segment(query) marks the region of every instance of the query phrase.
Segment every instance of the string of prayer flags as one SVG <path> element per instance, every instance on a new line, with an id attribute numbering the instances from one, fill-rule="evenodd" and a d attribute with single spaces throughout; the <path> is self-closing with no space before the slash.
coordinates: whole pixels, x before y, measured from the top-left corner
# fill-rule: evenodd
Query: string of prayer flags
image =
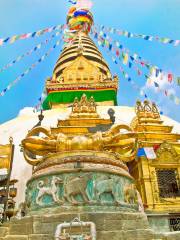
<path id="1" fill-rule="evenodd" d="M 167 97 L 177 105 L 179 105 L 180 103 L 180 98 L 176 96 L 174 92 L 173 93 L 171 92 L 167 89 L 160 88 L 160 87 L 159 83 L 158 83 L 149 76 L 147 75 L 145 75 L 146 78 L 148 83 L 149 83 L 150 86 L 153 82 L 156 89 L 157 87 L 158 91 L 158 92 L 162 92 Z"/>
<path id="2" fill-rule="evenodd" d="M 24 57 L 29 56 L 34 52 L 41 49 L 42 46 L 49 43 L 53 38 L 59 36 L 62 31 L 58 32 L 60 31 L 57 32 L 54 34 L 48 39 L 47 39 L 44 41 L 40 43 L 34 47 L 30 50 L 23 54 L 19 56 L 14 60 L 7 64 L 3 67 L 0 69 L 0 73 L 11 67 L 16 63 L 23 59 Z"/>
<path id="3" fill-rule="evenodd" d="M 114 50 L 117 57 L 121 60 L 122 60 L 123 64 L 127 65 L 128 63 L 128 67 L 131 68 L 133 67 L 136 71 L 138 76 L 141 76 L 143 73 L 140 69 L 135 66 L 133 66 L 133 63 L 138 64 L 139 64 L 143 67 L 145 66 L 151 74 L 151 76 L 154 72 L 156 77 L 161 77 L 163 81 L 163 70 L 149 63 L 145 60 L 142 60 L 142 56 L 141 58 L 137 53 L 135 53 L 132 55 L 129 54 L 129 50 L 126 50 L 123 46 L 119 41 L 114 41 L 115 44 L 118 49 L 115 49 L 112 44 L 112 43 L 108 41 L 109 37 L 108 34 L 104 34 L 102 30 L 98 33 L 96 28 L 94 28 L 93 31 L 94 35 L 95 34 L 99 41 L 105 41 L 105 46 L 109 46 L 110 49 Z M 172 73 L 168 73 L 168 80 L 171 84 L 173 80 L 173 75 Z M 106 36 L 107 39 L 104 39 L 102 36 Z M 161 87 L 154 83 L 156 86 L 154 87 Z M 101 32 L 101 36 L 100 35 Z M 145 76 L 146 78 L 146 75 Z M 177 83 L 178 85 L 178 82 Z"/>
<path id="4" fill-rule="evenodd" d="M 28 33 L 17 35 L 11 36 L 13 37 L 1 38 L 0 41 L 0 46 L 3 46 L 5 44 L 12 44 L 18 40 L 23 40 L 25 39 L 38 37 L 46 33 L 51 33 L 49 32 L 60 30 L 64 28 L 66 26 L 64 25 L 59 25 L 55 26 L 47 28 L 40 30 L 34 32 Z"/>
<path id="5" fill-rule="evenodd" d="M 34 105 L 34 109 L 37 111 L 40 110 L 41 106 L 43 102 L 44 98 L 41 97 L 38 99 L 38 103 L 35 107 Z"/>
<path id="6" fill-rule="evenodd" d="M 171 93 L 172 94 L 168 94 L 168 91 L 161 88 L 158 82 L 157 82 L 149 76 L 145 74 L 144 75 L 145 77 L 151 86 L 152 82 L 156 88 L 164 94 L 169 97 L 169 99 L 175 102 L 175 104 L 180 104 L 180 100 L 178 97 Z M 108 48 L 107 48 L 111 53 L 111 49 L 115 49 L 114 48 L 112 44 L 107 45 L 104 45 L 104 38 L 101 36 L 96 32 L 95 31 L 94 37 L 96 33 L 97 35 L 95 36 L 97 36 L 96 40 L 98 41 L 98 45 L 103 46 L 101 47 L 108 46 Z M 121 71 L 124 77 L 124 78 L 128 79 L 128 83 L 129 81 L 133 86 L 133 88 L 140 91 L 140 93 L 142 93 L 141 88 L 136 84 L 131 79 L 128 74 L 123 71 L 121 66 Z M 128 68 L 129 67 L 130 69 L 132 66 L 132 62 L 129 62 L 126 60 L 126 56 L 124 52 L 121 51 L 122 59 L 121 56 L 117 58 L 120 60 L 123 60 L 123 62 L 126 66 L 128 62 Z M 162 70 L 157 69 L 156 66 L 151 66 L 151 67 L 149 70 L 151 75 L 155 72 L 156 77 L 158 77 L 161 72 L 162 75 Z M 114 56 L 112 57 L 112 61 L 116 64 L 118 64 L 118 62 Z M 139 76 L 143 74 L 142 73 L 137 67 L 136 69 Z M 134 57 L 130 56 L 131 60 L 137 58 L 137 54 L 135 54 Z M 146 93 L 143 94 L 145 98 L 148 98 Z M 115 51 L 115 53 L 117 57 L 117 53 Z M 109 48 L 109 45 L 110 46 L 112 47 Z M 128 55 L 127 52 L 126 54 Z"/>
<path id="7" fill-rule="evenodd" d="M 113 46 L 112 43 L 109 42 L 101 36 L 103 35 L 102 32 L 100 37 L 100 33 L 98 34 L 95 30 L 94 33 L 98 40 L 98 45 L 103 47 L 106 46 L 110 52 L 112 49 L 113 53 L 114 51 L 119 60 L 122 60 L 123 64 L 126 65 L 128 64 L 128 67 L 131 68 L 133 64 L 131 64 L 133 63 L 129 61 L 132 60 L 133 60 L 134 63 L 138 63 L 138 61 L 134 59 L 137 58 L 138 55 L 135 53 L 132 57 L 128 52 L 123 51 L 123 46 L 119 44 L 118 43 L 119 48 L 121 48 L 120 50 Z M 133 66 L 134 68 L 137 72 L 138 76 L 142 75 L 142 71 L 140 71 L 140 69 L 135 66 Z M 105 36 L 108 38 L 108 35 Z M 117 45 L 117 42 L 116 43 Z"/>
<path id="8" fill-rule="evenodd" d="M 4 89 L 0 92 L 0 96 L 4 96 L 7 91 L 8 91 L 15 85 L 24 77 L 31 71 L 40 63 L 44 61 L 57 46 L 59 46 L 61 41 L 59 39 L 46 53 L 33 64 L 21 74 L 12 82 Z"/>
<path id="9" fill-rule="evenodd" d="M 157 156 L 156 155 L 155 151 L 153 147 L 145 147 L 143 148 L 139 148 L 137 154 L 138 157 L 142 157 L 145 156 L 149 159 L 152 160 L 156 159 Z"/>
<path id="10" fill-rule="evenodd" d="M 143 96 L 147 99 L 148 97 L 146 93 L 145 94 L 143 90 L 143 94 L 142 91 L 141 87 L 138 86 L 131 78 L 128 73 L 125 72 L 122 66 L 121 65 L 119 69 L 125 79 L 129 81 L 128 82 L 132 85 L 133 89 L 137 90 L 139 91 L 141 96 Z M 112 61 L 116 64 L 118 64 L 118 60 L 115 60 L 117 59 L 113 56 L 111 56 Z M 110 52 L 111 51 L 107 52 L 110 56 Z M 99 43 L 101 43 L 100 41 Z"/>
<path id="11" fill-rule="evenodd" d="M 144 39 L 146 41 L 157 41 L 164 44 L 170 44 L 175 47 L 179 46 L 180 44 L 180 40 L 176 40 L 166 37 L 162 37 L 149 35 L 141 34 L 132 33 L 128 31 L 114 28 L 110 27 L 106 27 L 103 25 L 102 25 L 99 27 L 103 30 L 107 30 L 105 31 L 122 36 L 124 36 L 128 38 L 137 38 Z"/>
<path id="12" fill-rule="evenodd" d="M 129 54 L 129 49 L 125 49 L 123 45 L 118 41 L 117 40 L 115 41 L 114 42 L 117 48 L 119 48 L 123 53 L 121 54 L 128 54 L 130 59 L 131 59 L 132 63 L 140 64 L 142 67 L 146 67 L 149 71 L 150 68 L 157 69 L 157 73 L 159 73 L 163 71 L 157 67 L 149 63 L 148 62 L 148 61 L 142 59 L 142 57 L 141 57 L 136 53 L 135 53 L 132 55 Z M 107 43 L 109 38 L 107 34 L 103 34 L 105 35 L 99 33 L 99 37 L 100 35 L 102 39 L 103 38 L 102 36 L 106 37 L 106 42 L 107 40 Z M 94 34 L 95 33 L 97 33 L 96 38 L 98 37 L 97 29 L 95 26 L 93 29 Z M 112 48 L 112 43 L 109 42 L 109 47 L 111 51 Z M 127 63 L 125 60 L 124 62 L 125 66 Z M 102 33 L 102 30 L 101 31 Z"/>
<path id="13" fill-rule="evenodd" d="M 129 58 L 130 58 L 132 63 L 140 64 L 142 67 L 146 67 L 148 70 L 152 68 L 152 69 L 156 71 L 156 75 L 159 75 L 160 72 L 162 72 L 162 69 L 161 69 L 156 66 L 155 66 L 147 61 L 148 60 L 143 60 L 143 58 L 136 53 L 135 53 L 131 55 L 129 54 Z M 121 50 L 122 51 L 128 52 L 127 53 L 128 55 L 129 51 L 129 49 L 125 49 L 123 45 L 121 44 L 120 43 L 120 42 L 116 40 L 115 42 L 117 47 L 118 45 Z M 131 67 L 133 66 L 131 65 L 130 65 Z"/>
<path id="14" fill-rule="evenodd" d="M 38 98 L 38 104 L 34 106 L 34 108 L 35 112 L 41 110 L 42 110 L 42 104 L 46 97 L 47 97 L 47 92 L 45 87 L 41 95 L 42 96 Z"/>

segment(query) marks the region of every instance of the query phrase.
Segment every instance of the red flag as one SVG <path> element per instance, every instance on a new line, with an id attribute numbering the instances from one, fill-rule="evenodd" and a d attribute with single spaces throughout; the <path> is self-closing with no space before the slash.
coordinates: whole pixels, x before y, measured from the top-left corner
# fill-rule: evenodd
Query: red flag
<path id="1" fill-rule="evenodd" d="M 120 52 L 119 54 L 119 50 L 116 50 L 116 55 L 119 56 Z"/>
<path id="2" fill-rule="evenodd" d="M 170 82 L 171 83 L 173 79 L 173 76 L 170 72 L 168 75 L 168 82 Z"/>
<path id="3" fill-rule="evenodd" d="M 140 62 L 142 66 L 145 66 L 145 63 L 141 61 L 142 62 Z"/>
<path id="4" fill-rule="evenodd" d="M 153 146 L 154 151 L 157 151 L 160 146 L 161 145 L 157 144 Z"/>
<path id="5" fill-rule="evenodd" d="M 26 39 L 28 35 L 29 34 L 24 34 L 20 36 L 20 39 Z"/>

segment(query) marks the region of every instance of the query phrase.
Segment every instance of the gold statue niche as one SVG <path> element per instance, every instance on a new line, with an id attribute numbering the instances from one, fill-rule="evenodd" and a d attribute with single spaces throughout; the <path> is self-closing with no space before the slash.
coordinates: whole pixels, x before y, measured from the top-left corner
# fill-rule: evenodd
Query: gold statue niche
<path id="1" fill-rule="evenodd" d="M 157 107 L 155 103 L 153 101 L 152 105 L 148 100 L 145 100 L 143 105 L 141 101 L 137 101 L 136 104 L 135 111 L 137 115 L 137 118 L 140 119 L 146 118 L 151 119 L 160 119 L 160 115 Z"/>
<path id="2" fill-rule="evenodd" d="M 88 101 L 86 94 L 83 94 L 80 100 L 80 102 L 77 97 L 75 99 L 72 108 L 72 112 L 70 116 L 70 118 L 99 118 L 99 115 L 97 113 L 97 106 L 96 104 L 93 96 L 92 95 Z"/>

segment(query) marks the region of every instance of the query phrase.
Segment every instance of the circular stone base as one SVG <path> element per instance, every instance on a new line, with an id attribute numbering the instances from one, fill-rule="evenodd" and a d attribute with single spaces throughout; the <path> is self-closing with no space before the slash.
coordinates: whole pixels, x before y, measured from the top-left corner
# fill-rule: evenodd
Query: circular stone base
<path id="1" fill-rule="evenodd" d="M 75 212 L 84 211 L 106 211 L 104 212 L 113 211 L 113 212 L 120 211 L 138 211 L 137 191 L 133 182 L 133 178 L 129 174 L 127 166 L 117 159 L 113 154 L 104 152 L 83 151 L 81 152 L 75 152 L 51 155 L 41 164 L 35 169 L 32 178 L 27 182 L 26 202 L 30 204 L 30 211 L 35 211 L 47 208 L 52 211 L 55 209 L 59 208 L 63 211 L 71 211 Z"/>

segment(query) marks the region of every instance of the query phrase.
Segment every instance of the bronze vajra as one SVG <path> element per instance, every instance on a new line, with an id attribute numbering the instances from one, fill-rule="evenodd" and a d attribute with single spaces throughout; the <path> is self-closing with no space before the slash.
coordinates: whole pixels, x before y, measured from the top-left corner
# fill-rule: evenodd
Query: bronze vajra
<path id="1" fill-rule="evenodd" d="M 53 134 L 50 129 L 39 127 L 35 128 L 30 131 L 26 137 L 22 142 L 22 147 L 24 152 L 24 156 L 27 162 L 32 165 L 36 165 L 43 161 L 43 157 L 47 156 L 47 154 L 60 152 L 78 150 L 76 151 L 86 150 L 99 151 L 103 151 L 107 150 L 119 154 L 121 160 L 125 161 L 129 161 L 135 158 L 137 147 L 137 134 L 133 132 L 129 126 L 121 124 L 123 125 L 114 125 L 109 131 L 105 132 L 99 132 L 92 134 L 82 135 L 78 135 L 70 136 L 63 133 Z M 42 133 L 45 137 L 41 137 Z"/>

